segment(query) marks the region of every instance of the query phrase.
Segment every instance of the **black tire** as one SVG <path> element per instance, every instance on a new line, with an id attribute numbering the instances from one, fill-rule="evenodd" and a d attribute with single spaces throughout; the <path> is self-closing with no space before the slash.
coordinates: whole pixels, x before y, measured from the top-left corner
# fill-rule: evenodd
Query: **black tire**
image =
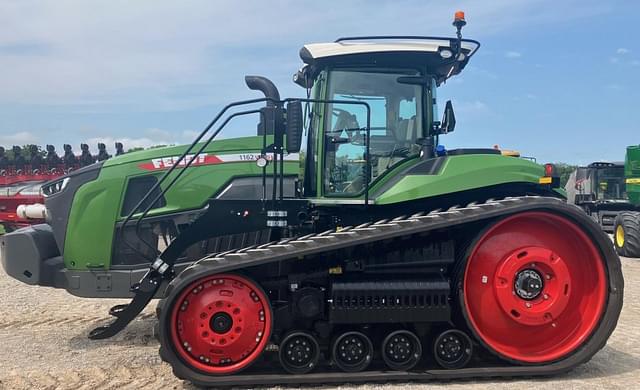
<path id="1" fill-rule="evenodd" d="M 616 251 L 620 256 L 640 258 L 640 212 L 622 212 L 617 215 L 614 224 L 614 229 L 613 233 L 614 239 L 614 243 Z"/>

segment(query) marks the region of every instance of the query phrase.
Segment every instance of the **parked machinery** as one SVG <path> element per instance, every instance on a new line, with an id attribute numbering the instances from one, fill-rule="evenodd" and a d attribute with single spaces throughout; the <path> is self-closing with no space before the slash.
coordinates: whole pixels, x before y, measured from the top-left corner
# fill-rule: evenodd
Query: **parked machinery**
<path id="1" fill-rule="evenodd" d="M 465 15 L 458 13 L 455 19 L 457 37 L 359 37 L 303 46 L 300 55 L 305 65 L 293 78 L 305 90 L 307 98 L 282 99 L 275 85 L 263 77 L 246 76 L 248 88 L 262 92 L 263 97 L 228 104 L 190 145 L 149 150 L 93 164 L 45 186 L 49 222 L 3 236 L 3 265 L 9 275 L 26 283 L 64 288 L 75 295 L 97 297 L 133 297 L 131 304 L 112 307 L 113 322 L 89 333 L 95 339 L 111 337 L 125 327 L 154 297 L 161 298 L 157 308 L 160 355 L 179 377 L 203 386 L 246 386 L 291 383 L 331 383 L 450 378 L 547 375 L 563 372 L 589 360 L 604 344 L 615 327 L 622 306 L 623 282 L 619 259 L 599 225 L 575 207 L 566 204 L 556 182 L 539 164 L 490 149 L 444 149 L 438 142 L 456 127 L 452 102 L 445 103 L 443 120 L 436 119 L 436 88 L 462 71 L 480 44 L 460 37 Z M 213 140 L 231 119 L 253 114 L 260 118 L 256 136 Z"/>
<path id="2" fill-rule="evenodd" d="M 44 199 L 41 188 L 46 182 L 53 180 L 80 168 L 79 160 L 73 153 L 70 145 L 64 145 L 65 153 L 64 159 L 58 156 L 54 145 L 46 145 L 45 152 L 37 145 L 28 145 L 28 147 L 13 146 L 11 156 L 7 153 L 5 148 L 0 146 L 0 224 L 5 232 L 14 230 L 21 227 L 46 222 L 46 209 L 44 205 Z M 103 160 L 111 157 L 106 151 L 105 144 L 98 144 L 99 155 L 95 158 Z M 122 151 L 122 144 L 118 142 L 116 146 L 116 150 Z M 25 158 L 25 149 L 29 151 Z"/>
<path id="3" fill-rule="evenodd" d="M 568 202 L 579 206 L 599 224 L 605 232 L 614 234 L 615 247 L 619 255 L 630 257 L 640 257 L 640 146 L 628 146 L 624 162 L 594 162 L 585 167 L 579 167 L 571 175 L 565 187 L 568 198 Z"/>

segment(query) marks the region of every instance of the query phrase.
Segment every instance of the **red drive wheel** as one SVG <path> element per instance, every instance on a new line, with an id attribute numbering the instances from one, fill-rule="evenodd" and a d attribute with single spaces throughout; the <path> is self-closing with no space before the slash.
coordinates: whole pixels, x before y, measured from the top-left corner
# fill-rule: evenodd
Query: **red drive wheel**
<path id="1" fill-rule="evenodd" d="M 481 236 L 472 249 L 465 268 L 462 287 L 463 310 L 469 326 L 485 346 L 500 356 L 520 363 L 537 364 L 547 363 L 566 357 L 586 342 L 600 321 L 606 304 L 607 284 L 603 258 L 588 236 L 573 222 L 560 216 L 545 212 L 526 212 L 506 218 L 496 223 Z"/>
<path id="2" fill-rule="evenodd" d="M 247 367 L 262 353 L 270 337 L 272 322 L 272 315 L 268 299 L 260 287 L 246 277 L 229 274 L 220 274 L 205 277 L 195 281 L 182 291 L 174 304 L 171 312 L 170 335 L 175 351 L 188 366 L 205 373 L 214 375 L 231 374 Z"/>

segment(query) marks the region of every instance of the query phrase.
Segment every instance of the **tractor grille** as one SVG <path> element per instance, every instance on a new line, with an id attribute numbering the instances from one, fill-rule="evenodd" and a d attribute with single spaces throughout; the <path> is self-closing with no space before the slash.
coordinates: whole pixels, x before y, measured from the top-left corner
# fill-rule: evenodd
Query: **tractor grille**
<path id="1" fill-rule="evenodd" d="M 340 283 L 334 283 L 332 287 L 332 299 L 330 307 L 330 321 L 334 323 L 369 323 L 412 322 L 434 322 L 447 321 L 450 317 L 450 310 L 449 299 L 450 287 L 448 282 L 439 278 L 434 280 L 404 281 L 348 282 Z"/>

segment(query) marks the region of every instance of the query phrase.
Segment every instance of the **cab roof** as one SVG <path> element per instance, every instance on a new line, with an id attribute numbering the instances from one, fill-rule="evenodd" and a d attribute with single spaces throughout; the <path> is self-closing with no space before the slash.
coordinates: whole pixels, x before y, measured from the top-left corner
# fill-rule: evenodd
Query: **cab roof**
<path id="1" fill-rule="evenodd" d="M 587 167 L 590 168 L 609 168 L 620 167 L 624 167 L 624 162 L 617 161 L 613 162 L 605 161 L 598 161 L 590 163 Z"/>
<path id="2" fill-rule="evenodd" d="M 367 36 L 365 37 L 345 37 L 329 43 L 314 43 L 305 45 L 300 51 L 302 61 L 316 71 L 327 66 L 349 66 L 382 67 L 386 66 L 421 67 L 426 66 L 431 74 L 436 75 L 439 84 L 455 74 L 459 74 L 480 46 L 479 42 L 463 38 L 460 43 L 461 60 L 455 59 L 458 48 L 458 38 L 411 36 Z"/>

